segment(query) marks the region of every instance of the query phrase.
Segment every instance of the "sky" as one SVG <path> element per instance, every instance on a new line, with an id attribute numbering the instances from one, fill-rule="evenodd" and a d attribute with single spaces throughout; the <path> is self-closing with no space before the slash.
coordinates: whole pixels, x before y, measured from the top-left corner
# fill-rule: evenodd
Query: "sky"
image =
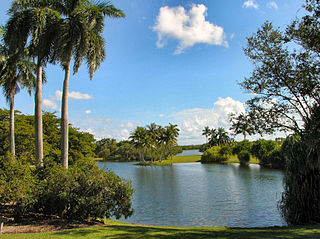
<path id="1" fill-rule="evenodd" d="M 268 20 L 282 29 L 303 12 L 302 5 L 304 1 L 294 0 L 201 0 L 115 0 L 111 2 L 127 15 L 124 19 L 106 19 L 104 35 L 106 46 L 106 59 L 95 74 L 93 80 L 90 80 L 86 64 L 82 65 L 78 73 L 70 76 L 69 93 L 69 121 L 74 126 L 94 135 L 97 140 L 104 138 L 127 139 L 135 127 L 148 125 L 154 123 L 164 126 L 170 123 L 177 124 L 181 131 L 177 142 L 181 145 L 206 143 L 202 133 L 204 126 L 215 128 L 221 127 L 229 129 L 228 114 L 245 112 L 245 102 L 252 96 L 239 87 L 239 83 L 252 72 L 253 66 L 243 51 L 247 43 L 246 38 L 252 36 L 263 23 Z M 59 65 L 48 65 L 46 69 L 47 83 L 43 85 L 43 110 L 55 113 L 60 118 L 61 96 L 64 73 Z M 16 95 L 15 108 L 26 114 L 34 114 L 34 95 L 29 96 L 25 89 Z M 4 25 L 9 18 L 7 11 L 12 1 L 2 1 L 0 12 L 0 24 Z M 0 99 L 0 107 L 9 109 L 5 99 L 1 94 Z"/>

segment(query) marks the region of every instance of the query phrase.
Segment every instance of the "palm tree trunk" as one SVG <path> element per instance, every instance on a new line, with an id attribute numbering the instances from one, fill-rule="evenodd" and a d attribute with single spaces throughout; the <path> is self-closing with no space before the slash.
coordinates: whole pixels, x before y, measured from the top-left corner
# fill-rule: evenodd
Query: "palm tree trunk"
<path id="1" fill-rule="evenodd" d="M 63 85 L 62 103 L 61 120 L 61 152 L 62 166 L 67 169 L 68 169 L 68 96 L 69 80 L 70 72 L 71 58 L 72 54 L 71 52 L 69 60 L 65 69 L 65 77 Z"/>
<path id="2" fill-rule="evenodd" d="M 15 153 L 15 146 L 14 129 L 14 96 L 15 88 L 10 94 L 10 131 L 10 152 L 12 155 L 12 159 L 14 159 Z"/>
<path id="3" fill-rule="evenodd" d="M 40 60 L 38 60 L 37 79 L 36 89 L 35 98 L 35 137 L 36 157 L 36 161 L 42 168 L 43 164 L 43 138 L 42 117 L 42 66 L 40 62 Z"/>

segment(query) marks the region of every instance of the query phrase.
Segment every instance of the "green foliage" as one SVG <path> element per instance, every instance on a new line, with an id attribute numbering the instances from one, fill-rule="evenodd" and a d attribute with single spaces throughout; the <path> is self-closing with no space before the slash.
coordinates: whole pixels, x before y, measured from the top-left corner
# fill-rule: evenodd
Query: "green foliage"
<path id="1" fill-rule="evenodd" d="M 219 163 L 227 160 L 228 159 L 227 155 L 223 149 L 222 151 L 222 147 L 218 146 L 214 146 L 205 151 L 201 157 L 201 163 Z"/>
<path id="2" fill-rule="evenodd" d="M 15 130 L 16 152 L 16 156 L 20 159 L 26 159 L 29 163 L 33 164 L 35 163 L 34 126 L 34 117 L 31 115 L 25 115 L 18 111 L 15 111 Z M 60 141 L 60 131 L 59 126 L 61 120 L 52 113 L 45 112 L 43 113 L 44 151 L 44 155 L 45 159 L 50 159 L 57 163 L 60 163 L 61 148 Z M 79 129 L 69 126 L 69 142 L 70 164 L 74 163 L 75 159 L 86 157 L 94 157 L 95 141 L 93 135 L 85 132 L 81 132 Z M 9 110 L 0 109 L 0 156 L 5 156 L 9 150 Z"/>
<path id="3" fill-rule="evenodd" d="M 28 164 L 22 164 L 23 160 L 10 160 L 13 158 L 9 155 L 5 157 L 0 157 L 0 204 L 9 203 L 13 203 L 14 207 L 14 215 L 16 222 L 25 214 L 32 210 L 33 206 L 37 200 L 38 185 L 38 181 L 36 177 L 34 177 L 32 170 Z"/>
<path id="4" fill-rule="evenodd" d="M 271 152 L 277 148 L 277 144 L 275 141 L 271 140 L 268 140 L 260 139 L 252 143 L 251 151 L 250 151 L 252 155 L 256 157 L 260 160 L 262 160 L 263 157 L 266 156 L 271 153 Z"/>
<path id="5" fill-rule="evenodd" d="M 119 219 L 121 216 L 128 217 L 132 215 L 133 211 L 131 207 L 131 200 L 133 191 L 130 183 L 122 180 L 118 176 L 111 172 L 106 172 L 101 171 L 93 160 L 84 159 L 86 160 L 78 160 L 67 170 L 59 166 L 47 167 L 39 174 L 44 176 L 41 179 L 41 191 L 39 195 L 39 200 L 36 206 L 37 210 L 47 215 L 58 215 L 64 218 L 75 219 L 86 219 L 90 217 L 97 218 L 110 217 L 114 216 Z"/>
<path id="6" fill-rule="evenodd" d="M 250 155 L 249 151 L 245 150 L 241 150 L 237 155 L 240 162 L 240 165 L 243 166 L 247 166 L 250 160 Z"/>
<path id="7" fill-rule="evenodd" d="M 286 143 L 286 151 L 287 167 L 284 178 L 284 190 L 280 206 L 283 215 L 287 222 L 293 224 L 300 224 L 313 222 L 314 223 L 319 223 L 320 221 L 320 166 L 320 159 L 319 148 L 316 148 L 305 143 L 300 139 L 294 140 L 292 139 Z"/>
<path id="8" fill-rule="evenodd" d="M 237 155 L 242 151 L 245 151 L 243 150 L 250 152 L 251 150 L 252 144 L 251 142 L 247 140 L 242 140 L 244 141 L 236 142 L 234 144 L 232 150 L 232 154 Z"/>

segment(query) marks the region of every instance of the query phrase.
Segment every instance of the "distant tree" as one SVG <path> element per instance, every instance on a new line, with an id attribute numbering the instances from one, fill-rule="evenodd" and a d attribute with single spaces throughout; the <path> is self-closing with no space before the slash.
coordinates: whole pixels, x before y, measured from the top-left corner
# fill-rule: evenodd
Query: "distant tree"
<path id="1" fill-rule="evenodd" d="M 252 115 L 247 115 L 243 113 L 238 114 L 240 115 L 232 114 L 228 117 L 230 121 L 232 125 L 231 125 L 230 129 L 235 135 L 242 134 L 244 138 L 244 140 L 246 140 L 246 136 L 254 134 L 254 129 L 252 124 L 250 120 L 251 116 Z"/>
<path id="2" fill-rule="evenodd" d="M 179 144 L 177 142 L 177 137 L 178 139 L 180 129 L 178 128 L 176 124 L 172 124 L 170 122 L 168 127 L 167 125 L 167 129 L 168 131 L 170 136 L 168 142 L 167 142 L 170 147 L 170 151 L 171 159 L 172 161 L 173 151 L 173 147 Z"/>
<path id="3" fill-rule="evenodd" d="M 208 142 L 208 138 L 210 134 L 210 130 L 209 126 L 207 126 L 203 129 L 202 134 L 203 135 L 206 137 L 206 145 Z"/>
<path id="4" fill-rule="evenodd" d="M 227 132 L 226 132 L 224 128 L 219 127 L 217 131 L 217 144 L 220 146 L 231 142 L 231 139 Z"/>

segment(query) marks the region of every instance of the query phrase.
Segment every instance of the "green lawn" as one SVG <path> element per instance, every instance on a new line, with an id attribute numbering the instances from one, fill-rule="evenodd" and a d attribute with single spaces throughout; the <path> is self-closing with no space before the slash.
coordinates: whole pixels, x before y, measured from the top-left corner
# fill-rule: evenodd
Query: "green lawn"
<path id="1" fill-rule="evenodd" d="M 107 221 L 107 225 L 102 227 L 95 227 L 69 230 L 57 232 L 25 234 L 2 234 L 0 238 L 7 239 L 17 239 L 21 238 L 28 239 L 34 239 L 77 238 L 84 238 L 88 239 L 91 238 L 98 239 L 102 238 L 119 239 L 151 238 L 158 238 L 162 239 L 167 238 L 171 239 L 178 238 L 194 239 L 203 238 L 239 238 L 248 239 L 271 238 L 320 238 L 320 225 L 294 227 L 258 228 L 254 228 L 250 229 L 246 228 L 189 228 L 167 227 L 143 226 L 111 221 Z"/>

